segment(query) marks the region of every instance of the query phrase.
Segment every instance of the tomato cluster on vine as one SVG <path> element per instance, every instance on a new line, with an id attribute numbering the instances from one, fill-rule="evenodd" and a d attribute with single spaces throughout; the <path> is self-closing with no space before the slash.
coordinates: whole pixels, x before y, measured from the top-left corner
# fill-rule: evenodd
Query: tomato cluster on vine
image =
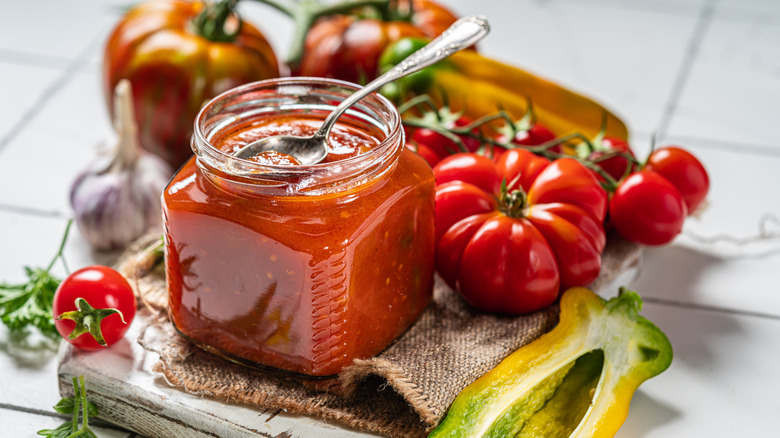
<path id="1" fill-rule="evenodd" d="M 534 119 L 532 111 L 520 120 L 514 122 L 502 111 L 475 121 L 445 108 L 416 117 L 405 117 L 405 125 L 409 147 L 431 163 L 436 179 L 436 266 L 441 277 L 475 308 L 486 311 L 513 314 L 534 312 L 552 304 L 562 289 L 590 284 L 599 274 L 606 237 L 605 229 L 613 229 L 625 239 L 645 245 L 661 245 L 671 242 L 681 231 L 685 218 L 701 206 L 709 189 L 709 176 L 700 161 L 683 147 L 671 146 L 655 149 L 644 162 L 638 160 L 626 139 L 604 137 L 603 132 L 591 140 L 577 133 L 559 137 Z M 495 129 L 496 120 L 505 122 Z"/>

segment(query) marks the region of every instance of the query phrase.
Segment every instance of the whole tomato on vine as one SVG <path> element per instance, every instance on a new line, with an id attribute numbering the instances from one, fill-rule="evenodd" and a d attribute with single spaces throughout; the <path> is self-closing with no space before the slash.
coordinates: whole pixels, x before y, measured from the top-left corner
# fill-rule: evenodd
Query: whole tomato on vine
<path id="1" fill-rule="evenodd" d="M 614 193 L 611 198 L 609 211 L 611 224 L 626 239 L 646 245 L 661 245 L 671 242 L 682 230 L 685 217 L 698 208 L 704 200 L 709 189 L 709 176 L 700 161 L 689 152 L 679 147 L 665 147 L 653 151 L 642 168 L 618 181 L 612 182 Z"/>
<path id="2" fill-rule="evenodd" d="M 436 266 L 439 273 L 450 286 L 458 290 L 468 303 L 479 310 L 510 314 L 530 313 L 551 305 L 562 288 L 587 285 L 597 277 L 606 240 L 602 224 L 606 213 L 607 194 L 591 171 L 574 159 L 566 158 L 551 161 L 520 148 L 506 151 L 497 163 L 484 156 L 470 153 L 456 154 L 443 159 L 434 169 L 437 182 L 436 195 Z"/>
<path id="3" fill-rule="evenodd" d="M 273 0 L 259 0 L 294 18 L 297 27 L 288 59 L 292 74 L 299 76 L 331 77 L 357 83 L 366 83 L 379 75 L 379 59 L 386 46 L 405 37 L 425 38 L 430 39 L 438 35 L 456 21 L 457 17 L 445 7 L 433 1 L 427 0 L 349 0 L 333 4 L 321 4 L 315 1 L 302 2 L 292 8 Z"/>
<path id="4" fill-rule="evenodd" d="M 237 0 L 222 0 L 215 3 L 193 2 L 181 0 L 162 0 L 143 3 L 131 9 L 115 27 L 105 47 L 103 62 L 103 88 L 109 111 L 113 112 L 113 92 L 120 79 L 128 79 L 132 83 L 135 108 L 135 118 L 139 127 L 140 144 L 146 149 L 178 167 L 191 155 L 190 138 L 194 119 L 205 101 L 231 88 L 250 82 L 279 76 L 278 64 L 271 47 L 262 33 L 250 24 L 241 20 L 235 11 Z"/>

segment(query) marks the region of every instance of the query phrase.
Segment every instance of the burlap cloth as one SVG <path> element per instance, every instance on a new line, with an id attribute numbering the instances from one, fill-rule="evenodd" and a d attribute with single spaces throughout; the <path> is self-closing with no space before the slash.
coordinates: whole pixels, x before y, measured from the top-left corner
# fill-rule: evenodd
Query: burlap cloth
<path id="1" fill-rule="evenodd" d="M 291 413 L 308 415 L 391 437 L 423 437 L 438 423 L 455 397 L 463 388 L 495 366 L 510 353 L 553 328 L 558 318 L 557 306 L 525 317 L 508 317 L 480 314 L 472 310 L 437 277 L 433 301 L 417 323 L 377 357 L 356 361 L 335 379 L 314 383 L 267 373 L 235 364 L 197 348 L 178 335 L 166 315 L 167 295 L 162 264 L 150 265 L 150 256 L 143 251 L 160 236 L 151 236 L 138 241 L 120 261 L 119 270 L 129 279 L 141 301 L 158 314 L 155 329 L 162 331 L 163 336 L 155 336 L 153 341 L 140 340 L 144 348 L 161 354 L 154 369 L 163 375 L 170 384 L 190 393 L 203 394 L 226 402 L 247 404 L 264 410 L 279 409 Z M 638 263 L 640 251 L 636 245 L 611 236 L 603 258 L 601 275 L 590 288 L 597 290 L 611 282 L 617 275 Z"/>

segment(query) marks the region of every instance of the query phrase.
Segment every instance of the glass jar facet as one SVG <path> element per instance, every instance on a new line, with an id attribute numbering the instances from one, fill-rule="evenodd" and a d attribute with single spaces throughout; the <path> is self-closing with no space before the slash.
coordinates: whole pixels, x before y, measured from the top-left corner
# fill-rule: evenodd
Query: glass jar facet
<path id="1" fill-rule="evenodd" d="M 180 332 L 198 344 L 233 359 L 314 376 L 334 375 L 356 358 L 368 358 L 380 352 L 417 319 L 431 298 L 433 267 L 433 175 L 427 164 L 404 146 L 399 115 L 387 100 L 371 95 L 338 120 L 343 127 L 378 138 L 377 145 L 356 156 L 310 166 L 269 166 L 237 159 L 219 147 L 246 127 L 269 120 L 322 119 L 358 86 L 326 79 L 296 78 L 265 81 L 233 89 L 207 104 L 198 117 L 192 146 L 197 155 L 180 170 L 163 193 L 167 272 L 171 319 Z"/>

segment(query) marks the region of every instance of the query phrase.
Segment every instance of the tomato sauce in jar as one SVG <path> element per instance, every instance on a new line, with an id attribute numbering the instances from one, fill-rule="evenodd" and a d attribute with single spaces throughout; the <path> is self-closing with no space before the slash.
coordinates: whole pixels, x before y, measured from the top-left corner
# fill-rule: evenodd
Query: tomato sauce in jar
<path id="1" fill-rule="evenodd" d="M 323 163 L 303 167 L 284 154 L 241 160 L 233 156 L 238 149 L 255 140 L 272 135 L 307 135 L 314 132 L 331 109 L 358 87 L 347 83 L 323 79 L 276 79 L 239 87 L 218 97 L 204 107 L 196 122 L 193 148 L 197 154 L 174 177 L 163 194 L 163 205 L 170 318 L 179 332 L 203 348 L 247 365 L 269 367 L 312 376 L 332 376 L 357 358 L 368 358 L 381 352 L 419 317 L 431 298 L 434 253 L 433 206 L 434 181 L 431 169 L 422 159 L 404 147 L 399 115 L 388 101 L 373 94 L 340 118 L 329 138 L 329 155 Z"/>

